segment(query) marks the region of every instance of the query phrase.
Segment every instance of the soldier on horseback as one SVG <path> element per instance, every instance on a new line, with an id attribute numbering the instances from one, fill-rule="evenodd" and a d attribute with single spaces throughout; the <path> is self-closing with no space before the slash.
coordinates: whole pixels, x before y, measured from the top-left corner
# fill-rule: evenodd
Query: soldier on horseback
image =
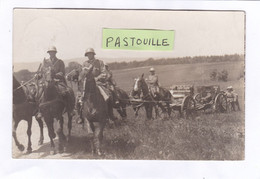
<path id="1" fill-rule="evenodd" d="M 101 60 L 95 58 L 96 53 L 95 52 L 93 48 L 86 49 L 85 56 L 88 57 L 88 60 L 83 63 L 83 72 L 82 70 L 83 75 L 81 75 L 84 80 L 84 76 L 89 72 L 87 71 L 92 70 L 92 72 L 91 72 L 95 79 L 97 85 L 105 101 L 108 101 L 110 98 L 115 104 L 118 100 L 116 99 L 115 90 L 113 91 L 108 84 L 111 83 L 108 81 L 112 81 L 112 75 L 111 70 L 110 72 L 106 66 L 105 68 L 104 62 Z M 82 103 L 84 97 L 84 86 L 83 88 L 83 93 L 81 97 L 81 99 L 79 99 L 79 103 Z M 77 122 L 80 123 L 84 122 L 81 120 Z M 84 84 L 82 85 L 85 86 Z"/>
<path id="2" fill-rule="evenodd" d="M 147 80 L 148 84 L 149 84 L 149 88 L 151 93 L 154 98 L 157 98 L 159 94 L 159 83 L 157 74 L 155 74 L 155 70 L 152 66 L 149 71 L 150 71 L 150 74 Z"/>
<path id="3" fill-rule="evenodd" d="M 73 117 L 74 113 L 75 115 L 73 101 L 71 96 L 73 92 L 67 85 L 65 78 L 65 66 L 64 62 L 56 57 L 57 50 L 55 46 L 50 46 L 47 52 L 49 54 L 50 58 L 48 59 L 44 59 L 43 64 L 43 65 L 40 70 L 41 72 L 42 73 L 37 75 L 38 79 L 40 79 L 43 77 L 47 82 L 54 81 L 59 92 L 62 97 L 62 98 L 66 103 L 67 109 Z M 47 75 L 47 73 L 51 73 L 51 77 L 50 79 L 46 77 Z M 39 115 L 41 115 L 40 112 Z"/>

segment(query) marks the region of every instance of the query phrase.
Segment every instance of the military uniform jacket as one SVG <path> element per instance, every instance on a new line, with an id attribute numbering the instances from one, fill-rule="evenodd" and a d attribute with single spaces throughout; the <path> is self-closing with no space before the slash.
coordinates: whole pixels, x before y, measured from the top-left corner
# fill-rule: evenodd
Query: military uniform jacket
<path id="1" fill-rule="evenodd" d="M 53 78 L 55 78 L 59 79 L 64 82 L 66 82 L 65 79 L 65 65 L 63 61 L 55 57 L 56 58 L 52 61 L 49 59 L 45 59 L 43 63 L 43 66 L 42 71 L 45 72 L 46 72 L 47 68 L 49 68 L 49 67 L 53 70 L 54 74 Z M 62 75 L 57 75 L 59 73 Z"/>
<path id="2" fill-rule="evenodd" d="M 154 75 L 149 75 L 148 79 L 148 83 L 152 86 L 159 86 L 158 80 L 158 76 L 156 74 Z"/>
<path id="3" fill-rule="evenodd" d="M 95 77 L 96 81 L 105 82 L 107 77 L 106 71 L 103 61 L 96 59 L 94 60 L 89 60 L 84 62 L 83 64 L 83 68 L 85 67 L 87 70 L 92 68 L 93 66 L 92 75 Z M 85 75 L 84 76 L 86 75 L 87 71 L 84 71 Z"/>

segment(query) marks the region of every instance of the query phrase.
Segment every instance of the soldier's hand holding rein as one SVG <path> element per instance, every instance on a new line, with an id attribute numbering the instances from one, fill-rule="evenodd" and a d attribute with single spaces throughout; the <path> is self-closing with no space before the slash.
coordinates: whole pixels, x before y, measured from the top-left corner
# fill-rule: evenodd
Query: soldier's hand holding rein
<path id="1" fill-rule="evenodd" d="M 37 72 L 34 76 L 34 78 L 38 80 L 42 78 L 42 74 L 37 74 Z"/>
<path id="2" fill-rule="evenodd" d="M 56 76 L 63 76 L 63 73 L 62 72 L 58 72 L 57 74 L 56 72 Z"/>

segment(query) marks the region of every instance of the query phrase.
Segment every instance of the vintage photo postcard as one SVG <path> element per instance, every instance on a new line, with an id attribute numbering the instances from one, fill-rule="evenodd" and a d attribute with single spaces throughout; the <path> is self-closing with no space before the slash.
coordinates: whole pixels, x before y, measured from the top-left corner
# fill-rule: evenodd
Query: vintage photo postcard
<path id="1" fill-rule="evenodd" d="M 245 12 L 241 11 L 129 10 L 87 9 L 28 9 L 14 8 L 13 13 L 13 128 L 12 148 L 13 159 L 94 159 L 137 160 L 244 160 L 245 156 Z"/>

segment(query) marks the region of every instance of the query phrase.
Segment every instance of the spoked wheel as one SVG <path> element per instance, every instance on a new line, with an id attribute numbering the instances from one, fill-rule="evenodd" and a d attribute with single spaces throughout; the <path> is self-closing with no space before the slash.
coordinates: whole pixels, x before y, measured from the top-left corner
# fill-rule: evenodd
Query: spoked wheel
<path id="1" fill-rule="evenodd" d="M 217 95 L 215 99 L 215 112 L 221 112 L 223 113 L 227 111 L 228 106 L 227 99 L 225 95 L 220 93 L 220 94 Z"/>
<path id="2" fill-rule="evenodd" d="M 181 107 L 181 113 L 184 118 L 184 119 L 193 118 L 195 112 L 196 104 L 195 100 L 191 97 L 190 96 L 186 96 L 183 101 Z"/>

